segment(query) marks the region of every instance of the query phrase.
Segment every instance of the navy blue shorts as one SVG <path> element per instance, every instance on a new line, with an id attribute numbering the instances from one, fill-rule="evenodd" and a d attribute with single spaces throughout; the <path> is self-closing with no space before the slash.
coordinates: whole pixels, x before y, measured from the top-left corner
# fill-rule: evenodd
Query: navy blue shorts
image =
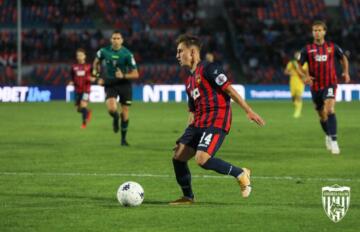
<path id="1" fill-rule="evenodd" d="M 76 106 L 80 106 L 81 101 L 88 101 L 89 99 L 89 93 L 76 93 L 75 91 L 75 104 Z"/>
<path id="2" fill-rule="evenodd" d="M 209 128 L 196 128 L 192 126 L 188 126 L 190 127 L 187 127 L 184 133 L 176 142 L 178 144 L 180 143 L 188 146 L 193 148 L 194 150 L 198 150 L 206 152 L 211 156 L 214 156 L 215 154 L 222 144 L 227 134 L 226 132 L 220 129 L 211 127 Z"/>
<path id="3" fill-rule="evenodd" d="M 336 96 L 336 86 L 329 86 L 317 91 L 311 91 L 312 97 L 312 99 L 315 105 L 315 109 L 318 111 L 322 110 L 324 106 L 324 101 L 327 99 L 334 99 Z"/>

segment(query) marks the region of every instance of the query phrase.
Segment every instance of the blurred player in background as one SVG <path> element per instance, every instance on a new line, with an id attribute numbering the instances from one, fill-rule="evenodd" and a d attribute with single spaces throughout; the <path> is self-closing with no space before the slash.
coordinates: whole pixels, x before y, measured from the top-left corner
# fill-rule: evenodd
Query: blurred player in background
<path id="1" fill-rule="evenodd" d="M 312 25 L 312 32 L 314 40 L 313 44 L 308 44 L 301 50 L 300 63 L 304 64 L 306 61 L 309 65 L 308 73 L 301 69 L 301 74 L 305 79 L 305 83 L 310 84 L 311 88 L 312 98 L 319 116 L 322 128 L 326 135 L 325 139 L 326 147 L 333 154 L 340 154 L 340 151 L 337 140 L 337 123 L 335 113 L 335 101 L 337 85 L 337 79 L 335 67 L 335 58 L 339 59 L 342 67 L 342 73 L 345 83 L 350 83 L 349 68 L 349 63 L 347 58 L 340 47 L 332 42 L 325 41 L 325 38 L 327 27 L 325 23 L 321 21 L 315 21 Z"/>
<path id="2" fill-rule="evenodd" d="M 210 63 L 216 62 L 215 61 L 215 57 L 213 53 L 209 52 L 207 52 L 205 56 L 205 60 Z"/>
<path id="3" fill-rule="evenodd" d="M 177 40 L 177 53 L 176 57 L 180 65 L 189 69 L 189 75 L 186 81 L 186 91 L 188 96 L 189 116 L 189 124 L 182 136 L 177 140 L 173 160 L 172 159 L 177 182 L 181 187 L 183 194 L 181 198 L 169 203 L 173 205 L 190 204 L 194 203 L 194 196 L 191 185 L 191 173 L 186 162 L 195 156 L 196 164 L 207 170 L 212 170 L 225 175 L 231 175 L 236 179 L 240 186 L 243 197 L 248 197 L 251 191 L 250 180 L 250 170 L 246 168 L 239 168 L 218 158 L 214 157 L 224 140 L 230 129 L 231 123 L 231 105 L 230 100 L 233 99 L 246 113 L 248 118 L 261 126 L 265 123 L 261 117 L 257 115 L 245 101 L 241 97 L 232 86 L 228 80 L 221 65 L 216 63 L 202 62 L 200 58 L 201 41 L 196 37 L 189 35 L 182 35 Z"/>
<path id="4" fill-rule="evenodd" d="M 292 100 L 295 108 L 293 116 L 295 118 L 299 118 L 301 115 L 302 107 L 303 103 L 302 100 L 302 96 L 304 91 L 305 85 L 299 73 L 299 65 L 298 60 L 300 56 L 300 52 L 295 52 L 293 58 L 288 62 L 284 71 L 285 75 L 286 75 L 290 76 L 290 80 L 289 83 Z M 307 71 L 307 63 L 305 63 L 302 67 L 304 71 Z"/>
<path id="5" fill-rule="evenodd" d="M 99 76 L 101 63 L 104 59 L 106 66 L 106 77 L 98 79 L 97 84 L 104 85 L 106 94 L 106 103 L 108 111 L 113 120 L 113 130 L 116 134 L 119 129 L 119 118 L 121 118 L 121 145 L 125 147 L 129 145 L 126 139 L 127 132 L 129 121 L 129 108 L 132 103 L 132 87 L 131 80 L 139 78 L 139 75 L 134 57 L 132 53 L 128 49 L 123 46 L 123 39 L 122 34 L 118 31 L 113 31 L 111 38 L 111 45 L 98 50 L 96 57 L 93 63 L 93 75 Z M 117 98 L 118 96 L 121 106 L 121 112 L 119 117 L 117 102 Z"/>
<path id="6" fill-rule="evenodd" d="M 72 81 L 68 84 L 74 85 L 75 91 L 75 103 L 77 110 L 82 116 L 82 123 L 81 128 L 85 129 L 87 125 L 91 118 L 92 113 L 90 109 L 88 109 L 88 104 L 90 92 L 91 82 L 91 65 L 86 63 L 86 53 L 84 49 L 80 48 L 76 50 L 76 57 L 77 63 L 71 66 L 71 75 Z"/>

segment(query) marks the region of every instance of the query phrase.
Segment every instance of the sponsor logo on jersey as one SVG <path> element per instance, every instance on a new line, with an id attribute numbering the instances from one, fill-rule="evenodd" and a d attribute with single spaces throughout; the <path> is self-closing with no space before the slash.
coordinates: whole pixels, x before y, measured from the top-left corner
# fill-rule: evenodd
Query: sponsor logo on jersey
<path id="1" fill-rule="evenodd" d="M 315 58 L 316 61 L 319 62 L 323 62 L 327 61 L 327 55 L 316 55 Z"/>
<path id="2" fill-rule="evenodd" d="M 201 75 L 199 74 L 198 73 L 195 77 L 196 83 L 199 85 L 201 82 Z"/>
<path id="3" fill-rule="evenodd" d="M 85 70 L 77 70 L 76 72 L 77 76 L 85 76 Z"/>

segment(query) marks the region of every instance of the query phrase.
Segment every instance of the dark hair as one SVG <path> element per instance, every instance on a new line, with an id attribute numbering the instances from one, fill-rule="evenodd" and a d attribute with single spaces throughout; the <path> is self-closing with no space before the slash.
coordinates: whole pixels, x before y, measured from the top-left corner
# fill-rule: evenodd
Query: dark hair
<path id="1" fill-rule="evenodd" d="M 81 48 L 79 48 L 75 51 L 77 52 L 81 52 L 85 54 L 86 54 L 86 53 L 85 49 Z"/>
<path id="2" fill-rule="evenodd" d="M 117 34 L 123 35 L 122 34 L 119 30 L 115 30 L 112 32 L 112 35 Z"/>
<path id="3" fill-rule="evenodd" d="M 318 26 L 318 25 L 323 27 L 325 31 L 327 31 L 327 27 L 325 22 L 320 20 L 317 20 L 313 22 L 312 27 L 314 26 Z"/>
<path id="4" fill-rule="evenodd" d="M 199 37 L 191 35 L 185 34 L 181 34 L 176 40 L 176 44 L 179 45 L 180 43 L 184 43 L 186 47 L 195 46 L 200 50 L 202 46 L 201 42 L 199 38 Z"/>

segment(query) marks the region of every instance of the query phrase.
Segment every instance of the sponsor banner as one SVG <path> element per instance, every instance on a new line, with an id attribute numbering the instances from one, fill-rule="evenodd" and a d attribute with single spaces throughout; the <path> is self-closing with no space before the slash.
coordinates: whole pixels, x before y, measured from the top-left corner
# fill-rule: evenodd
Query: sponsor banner
<path id="1" fill-rule="evenodd" d="M 270 100 L 272 100 L 276 99 L 281 100 L 281 99 L 286 100 L 291 99 L 291 94 L 288 85 L 246 85 L 245 88 L 246 95 L 246 99 Z M 304 92 L 303 97 L 305 99 L 311 99 L 311 93 L 309 89 L 310 88 L 306 88 Z"/>
<path id="2" fill-rule="evenodd" d="M 60 86 L 61 87 L 41 86 L 0 86 L 0 102 L 48 102 L 52 100 L 61 100 L 65 99 L 65 94 L 64 87 Z"/>
<path id="3" fill-rule="evenodd" d="M 178 102 L 187 101 L 187 95 L 185 91 L 185 85 L 146 85 L 142 86 L 138 85 L 133 85 L 133 101 L 154 102 Z M 91 88 L 90 98 L 90 102 L 101 102 L 105 101 L 105 94 L 103 86 L 97 86 L 93 85 Z M 72 101 L 74 98 L 74 86 L 66 86 L 66 101 Z M 240 85 L 232 85 L 239 93 L 243 98 L 245 95 L 245 90 L 244 86 Z"/>
<path id="4" fill-rule="evenodd" d="M 60 86 L 56 87 L 48 86 L 0 86 L 0 102 L 47 102 L 53 100 L 61 100 L 72 101 L 74 98 L 74 86 Z M 184 85 L 133 85 L 133 101 L 152 102 L 179 102 L 186 101 L 187 97 Z M 233 86 L 245 100 L 290 100 L 291 97 L 288 85 L 233 85 Z M 336 93 L 336 101 L 360 101 L 360 84 L 344 84 L 338 86 Z M 92 85 L 91 88 L 91 92 L 89 98 L 90 102 L 105 102 L 105 94 L 103 86 Z M 303 99 L 311 99 L 311 93 L 307 87 L 304 92 Z"/>
<path id="5" fill-rule="evenodd" d="M 289 88 L 289 86 L 285 85 L 245 85 L 246 99 L 249 100 L 275 100 L 273 99 L 279 100 L 284 99 L 282 100 L 287 100 L 291 99 L 291 94 Z M 336 101 L 360 101 L 360 84 L 339 84 L 337 88 L 336 95 Z M 303 96 L 304 99 L 311 99 L 311 93 L 308 85 L 305 89 Z"/>

